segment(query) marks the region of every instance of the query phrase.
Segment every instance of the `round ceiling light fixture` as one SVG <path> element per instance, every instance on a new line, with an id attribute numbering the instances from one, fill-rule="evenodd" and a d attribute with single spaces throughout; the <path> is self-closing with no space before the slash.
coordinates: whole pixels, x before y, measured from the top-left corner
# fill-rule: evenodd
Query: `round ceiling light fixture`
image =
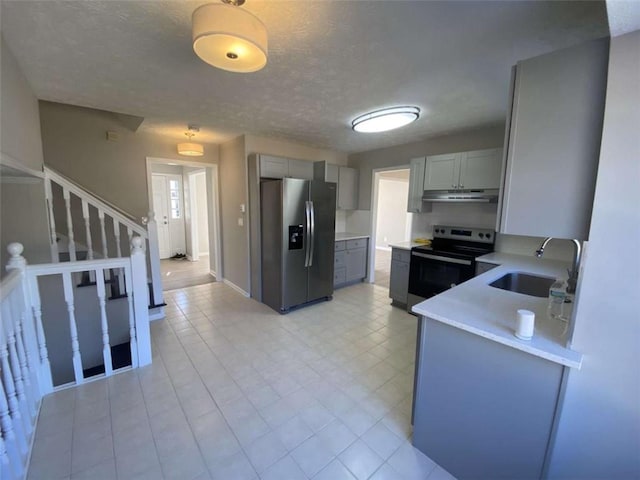
<path id="1" fill-rule="evenodd" d="M 420 109 L 415 106 L 401 106 L 385 108 L 359 116 L 352 121 L 352 129 L 358 132 L 367 133 L 383 132 L 399 128 L 413 122 L 419 118 L 420 114 Z"/>
<path id="2" fill-rule="evenodd" d="M 266 27 L 256 16 L 240 7 L 245 0 L 222 0 L 223 4 L 215 3 L 202 5 L 193 12 L 192 19 L 192 35 L 194 52 L 205 62 L 213 66 L 227 71 L 243 73 L 255 72 L 263 68 L 267 64 L 268 38 Z"/>
<path id="3" fill-rule="evenodd" d="M 178 143 L 177 148 L 178 154 L 188 156 L 203 156 L 204 152 L 203 145 L 196 143 L 191 142 L 193 136 L 195 136 L 195 132 L 199 132 L 199 127 L 192 125 L 188 125 L 188 132 L 184 133 L 188 137 L 189 141 L 184 143 Z"/>

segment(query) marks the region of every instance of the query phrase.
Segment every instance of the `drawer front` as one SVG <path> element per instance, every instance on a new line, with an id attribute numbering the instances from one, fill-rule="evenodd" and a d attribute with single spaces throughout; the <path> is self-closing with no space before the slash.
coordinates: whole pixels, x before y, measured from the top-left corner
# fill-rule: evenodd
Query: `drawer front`
<path id="1" fill-rule="evenodd" d="M 334 268 L 334 280 L 333 282 L 334 286 L 337 285 L 341 284 L 346 282 L 346 268 L 342 267 L 338 268 Z"/>
<path id="2" fill-rule="evenodd" d="M 335 250 L 336 252 L 345 250 L 345 241 L 336 241 L 335 244 Z"/>
<path id="3" fill-rule="evenodd" d="M 340 252 L 335 252 L 334 259 L 334 269 L 341 267 L 345 267 L 346 266 L 345 255 L 345 251 L 338 251 Z"/>
<path id="4" fill-rule="evenodd" d="M 349 249 L 363 248 L 367 246 L 367 239 L 363 238 L 363 239 L 346 240 L 346 248 Z"/>
<path id="5" fill-rule="evenodd" d="M 393 248 L 392 251 L 392 260 L 393 260 L 410 263 L 411 252 L 408 250 L 401 249 L 397 248 Z"/>

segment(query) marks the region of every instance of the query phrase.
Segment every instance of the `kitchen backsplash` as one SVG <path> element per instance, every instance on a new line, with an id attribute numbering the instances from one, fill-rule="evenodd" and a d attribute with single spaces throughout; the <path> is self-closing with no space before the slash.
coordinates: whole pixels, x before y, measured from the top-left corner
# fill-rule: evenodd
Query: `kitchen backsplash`
<path id="1" fill-rule="evenodd" d="M 460 226 L 495 229 L 497 205 L 493 204 L 468 204 L 432 203 L 432 212 L 412 215 L 412 238 L 421 237 L 427 237 L 431 239 L 434 225 L 443 225 Z"/>
<path id="2" fill-rule="evenodd" d="M 495 229 L 496 224 L 497 206 L 493 204 L 458 204 L 434 203 L 431 212 L 412 215 L 411 238 L 427 237 L 431 239 L 434 225 L 440 225 L 465 226 L 482 228 Z M 501 252 L 522 255 L 533 255 L 543 241 L 543 237 L 533 237 L 497 234 L 495 250 Z M 370 233 L 371 225 L 371 212 L 367 210 L 339 211 L 336 217 L 336 231 L 344 231 L 360 233 Z M 571 261 L 573 254 L 573 248 L 570 242 L 553 241 L 545 250 L 545 258 L 560 260 Z M 342 229 L 338 228 L 339 224 Z"/>

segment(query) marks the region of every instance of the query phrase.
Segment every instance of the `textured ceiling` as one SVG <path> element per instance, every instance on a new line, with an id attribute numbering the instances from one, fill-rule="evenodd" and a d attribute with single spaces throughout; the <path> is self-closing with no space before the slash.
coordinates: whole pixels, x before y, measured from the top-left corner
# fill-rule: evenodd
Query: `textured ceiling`
<path id="1" fill-rule="evenodd" d="M 314 146 L 356 152 L 421 140 L 425 137 L 502 122 L 505 118 L 510 67 L 519 60 L 609 34 L 604 1 L 496 1 L 298 1 L 248 0 L 244 7 L 262 19 L 269 31 L 269 61 L 263 70 L 250 74 L 230 73 L 212 68 L 197 58 L 191 48 L 191 12 L 203 1 L 1 1 L 2 33 L 38 98 L 145 117 L 141 129 L 181 138 L 188 122 L 202 126 L 198 140 L 218 142 L 243 133 L 285 138 Z M 350 119 L 367 111 L 396 104 L 415 104 L 423 110 L 420 120 L 407 127 L 385 134 L 361 134 L 350 130 Z"/>

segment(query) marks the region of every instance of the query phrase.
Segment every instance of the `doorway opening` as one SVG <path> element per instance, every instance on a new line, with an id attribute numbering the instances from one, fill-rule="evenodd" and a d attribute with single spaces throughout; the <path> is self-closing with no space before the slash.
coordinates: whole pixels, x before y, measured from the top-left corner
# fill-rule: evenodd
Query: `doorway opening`
<path id="1" fill-rule="evenodd" d="M 158 239 L 163 287 L 165 291 L 213 282 L 222 278 L 220 245 L 218 175 L 217 165 L 170 159 L 147 158 L 147 172 L 150 204 L 153 210 L 158 230 Z"/>
<path id="2" fill-rule="evenodd" d="M 389 289 L 391 265 L 391 245 L 410 241 L 411 236 L 412 214 L 406 211 L 409 191 L 409 168 L 399 167 L 394 167 L 387 169 L 376 169 L 373 176 L 372 227 L 372 243 L 369 274 L 369 281 L 384 288 Z"/>

